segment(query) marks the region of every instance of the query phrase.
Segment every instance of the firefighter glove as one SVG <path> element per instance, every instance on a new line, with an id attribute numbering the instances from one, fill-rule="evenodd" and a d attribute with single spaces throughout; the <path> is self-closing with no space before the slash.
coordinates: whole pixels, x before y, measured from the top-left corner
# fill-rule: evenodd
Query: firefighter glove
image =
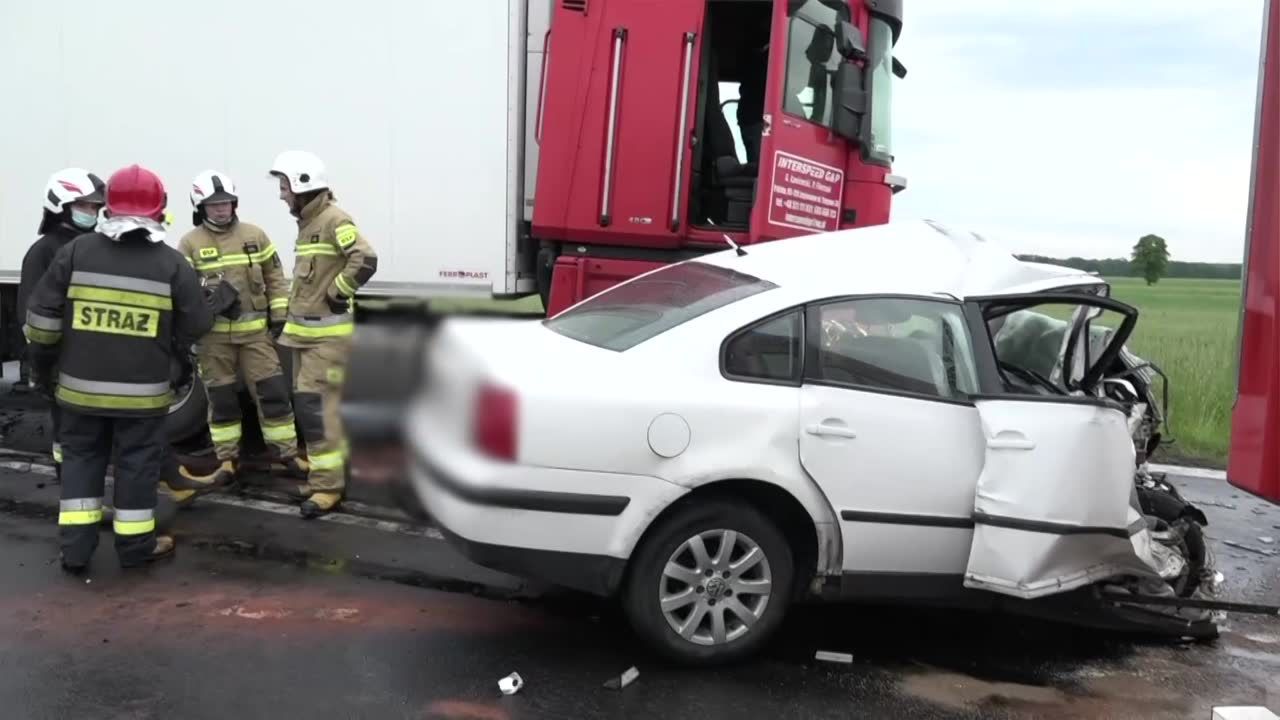
<path id="1" fill-rule="evenodd" d="M 340 297 L 336 297 L 332 295 L 328 295 L 326 299 L 329 309 L 336 314 L 340 314 L 347 313 L 350 309 L 350 302 L 348 298 Z"/>
<path id="2" fill-rule="evenodd" d="M 208 297 L 209 304 L 215 315 L 219 315 L 233 320 L 240 316 L 240 307 L 239 294 L 235 287 L 226 282 L 220 282 Z"/>
<path id="3" fill-rule="evenodd" d="M 181 390 L 194 383 L 194 378 L 195 370 L 190 353 L 182 349 L 178 349 L 173 355 L 178 365 L 178 372 L 176 380 L 172 386 L 177 390 Z"/>
<path id="4" fill-rule="evenodd" d="M 269 322 L 269 331 L 273 340 L 278 340 L 285 326 L 285 321 L 276 320 Z"/>

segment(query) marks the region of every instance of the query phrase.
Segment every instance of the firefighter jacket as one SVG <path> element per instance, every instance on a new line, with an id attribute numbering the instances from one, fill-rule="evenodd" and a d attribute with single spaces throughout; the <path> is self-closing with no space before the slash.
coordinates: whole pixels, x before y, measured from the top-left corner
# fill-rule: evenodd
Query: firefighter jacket
<path id="1" fill-rule="evenodd" d="M 372 247 L 359 231 L 351 217 L 336 205 L 330 192 L 323 192 L 302 209 L 298 220 L 299 234 L 296 243 L 294 272 L 286 324 L 280 339 L 280 345 L 298 348 L 312 347 L 333 338 L 347 338 L 355 332 L 352 297 L 376 273 L 377 257 Z"/>
<path id="2" fill-rule="evenodd" d="M 182 237 L 178 246 L 179 251 L 195 269 L 206 287 L 216 287 L 219 281 L 231 284 L 239 294 L 240 314 L 234 319 L 218 316 L 209 335 L 201 339 L 201 343 L 218 342 L 237 344 L 269 340 L 267 334 L 268 323 L 284 323 L 288 304 L 288 282 L 275 248 L 263 230 L 254 225 L 236 219 L 226 226 L 220 227 L 206 221 Z"/>
<path id="3" fill-rule="evenodd" d="M 166 416 L 173 398 L 171 367 L 176 353 L 184 353 L 213 326 L 213 314 L 204 299 L 196 273 L 178 252 L 163 242 L 152 242 L 145 230 L 136 230 L 114 240 L 98 232 L 78 236 L 60 250 L 30 298 L 25 328 L 28 341 L 41 347 L 33 356 L 33 373 L 47 374 L 52 363 L 58 364 L 55 397 L 60 406 L 86 414 L 105 416 Z"/>
<path id="4" fill-rule="evenodd" d="M 74 238 L 85 231 L 64 223 L 56 223 L 33 243 L 23 258 L 17 300 L 17 318 L 25 318 L 28 301 L 32 291 L 44 275 L 59 250 Z"/>

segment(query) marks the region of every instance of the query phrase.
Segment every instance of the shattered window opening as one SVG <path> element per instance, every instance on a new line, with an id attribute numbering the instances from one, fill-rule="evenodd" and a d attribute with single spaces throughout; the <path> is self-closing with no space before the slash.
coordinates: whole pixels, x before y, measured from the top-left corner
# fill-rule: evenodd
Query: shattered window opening
<path id="1" fill-rule="evenodd" d="M 1042 395 L 1081 395 L 1080 384 L 1094 364 L 1099 361 L 1124 319 L 1119 313 L 1094 306 L 1057 301 L 1011 309 L 1002 313 L 988 314 L 987 324 L 1000 373 L 1009 392 Z M 1105 368 L 1103 377 L 1112 374 L 1112 368 Z"/>

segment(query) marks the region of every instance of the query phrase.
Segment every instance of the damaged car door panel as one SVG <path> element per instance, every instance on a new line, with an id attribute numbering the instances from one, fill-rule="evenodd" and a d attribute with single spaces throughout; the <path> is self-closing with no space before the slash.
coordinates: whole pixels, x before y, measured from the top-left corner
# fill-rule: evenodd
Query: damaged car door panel
<path id="1" fill-rule="evenodd" d="M 930 297 L 891 297 L 843 299 L 808 306 L 810 335 L 801 403 L 804 422 L 827 422 L 832 407 L 871 430 L 865 441 L 850 444 L 800 437 L 802 462 L 840 511 L 846 571 L 836 595 L 849 599 L 908 597 L 960 600 L 973 589 L 1028 600 L 1059 595 L 1119 576 L 1161 584 L 1160 561 L 1152 556 L 1149 522 L 1135 492 L 1135 442 L 1129 407 L 1099 391 L 1108 376 L 1132 374 L 1121 360 L 1123 347 L 1136 322 L 1136 309 L 1091 293 L 1039 293 L 948 302 Z M 1075 307 L 1069 322 L 1040 315 L 1049 329 L 1039 344 L 1056 349 L 1048 374 L 1002 360 L 996 320 L 1056 304 Z M 863 311 L 867 326 L 845 323 L 839 328 L 869 339 L 878 327 L 895 339 L 841 352 L 827 330 L 841 318 L 822 309 Z M 903 334 L 929 348 L 931 329 L 954 329 L 931 357 L 932 377 L 899 339 Z M 957 309 L 960 323 L 924 322 L 906 307 L 929 308 L 949 305 Z M 1105 309 L 1122 317 L 1118 327 L 1106 330 L 1105 344 L 1096 348 L 1091 324 Z M 904 322 L 919 326 L 902 334 Z"/>

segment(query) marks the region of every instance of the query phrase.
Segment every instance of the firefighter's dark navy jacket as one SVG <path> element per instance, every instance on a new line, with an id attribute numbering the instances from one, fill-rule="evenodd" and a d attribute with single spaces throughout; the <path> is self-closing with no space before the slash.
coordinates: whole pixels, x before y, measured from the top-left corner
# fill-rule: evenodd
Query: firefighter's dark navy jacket
<path id="1" fill-rule="evenodd" d="M 211 328 L 215 318 L 206 304 L 195 271 L 177 251 L 162 242 L 151 242 L 144 229 L 126 233 L 117 241 L 97 232 L 80 235 L 62 248 L 29 299 L 25 329 L 29 343 L 38 346 L 32 364 L 57 362 L 56 399 L 60 405 L 88 414 L 112 416 L 166 415 L 173 398 L 170 366 L 176 352 L 184 352 Z"/>

